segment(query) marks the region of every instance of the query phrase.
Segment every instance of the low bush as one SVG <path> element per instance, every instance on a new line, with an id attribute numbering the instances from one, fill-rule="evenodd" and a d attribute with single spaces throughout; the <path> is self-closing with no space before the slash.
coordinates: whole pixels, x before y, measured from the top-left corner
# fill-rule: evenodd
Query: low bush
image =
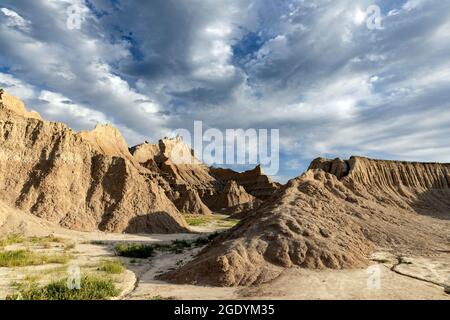
<path id="1" fill-rule="evenodd" d="M 143 259 L 151 257 L 154 255 L 154 247 L 150 245 L 138 244 L 118 244 L 115 248 L 116 253 L 120 256 L 132 258 L 138 258 Z"/>
<path id="2" fill-rule="evenodd" d="M 67 279 L 64 279 L 52 282 L 44 286 L 40 286 L 34 283 L 30 285 L 20 287 L 17 293 L 14 294 L 7 297 L 7 300 L 100 300 L 117 296 L 120 292 L 115 286 L 111 279 L 102 279 L 90 276 L 86 276 L 81 279 L 79 289 L 70 289 L 67 283 Z"/>

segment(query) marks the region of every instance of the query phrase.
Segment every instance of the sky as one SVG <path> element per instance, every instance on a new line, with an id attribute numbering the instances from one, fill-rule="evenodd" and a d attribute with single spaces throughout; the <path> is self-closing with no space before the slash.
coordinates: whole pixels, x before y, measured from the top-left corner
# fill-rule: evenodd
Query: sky
<path id="1" fill-rule="evenodd" d="M 157 140 L 179 128 L 191 129 L 194 121 L 201 120 L 205 128 L 231 129 L 235 128 L 280 129 L 280 170 L 274 178 L 282 182 L 301 174 L 315 157 L 347 158 L 352 155 L 401 160 L 450 162 L 450 1 L 434 0 L 213 0 L 154 0 L 150 1 L 110 0 L 0 0 L 0 86 L 25 101 L 28 107 L 39 112 L 45 119 L 64 122 L 77 131 L 92 129 L 98 123 L 111 123 L 120 129 L 130 145 Z M 375 4 L 380 10 L 380 26 L 369 28 L 366 10 Z M 74 11 L 68 10 L 75 3 L 82 18 L 79 25 L 70 20 Z"/>

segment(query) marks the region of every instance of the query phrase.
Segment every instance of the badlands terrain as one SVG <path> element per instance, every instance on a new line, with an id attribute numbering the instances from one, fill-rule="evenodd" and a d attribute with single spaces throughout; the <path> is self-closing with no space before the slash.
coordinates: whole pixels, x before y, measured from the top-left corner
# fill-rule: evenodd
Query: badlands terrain
<path id="1" fill-rule="evenodd" d="M 260 167 L 241 173 L 226 169 L 208 167 L 196 159 L 191 149 L 177 137 L 129 147 L 118 130 L 108 125 L 99 125 L 92 131 L 76 132 L 63 124 L 43 120 L 38 113 L 28 111 L 19 99 L 3 91 L 0 103 L 0 299 L 40 299 L 63 298 L 108 299 L 449 299 L 450 267 L 450 164 L 387 161 L 356 157 L 345 160 L 316 158 L 305 173 L 283 185 L 274 182 L 262 172 Z M 75 266 L 81 273 L 84 296 L 66 296 L 54 289 L 66 279 Z M 185 164 L 180 164 L 172 158 L 180 156 L 190 160 Z M 85 288 L 97 288 L 94 295 Z M 378 280 L 371 284 L 374 274 Z"/>

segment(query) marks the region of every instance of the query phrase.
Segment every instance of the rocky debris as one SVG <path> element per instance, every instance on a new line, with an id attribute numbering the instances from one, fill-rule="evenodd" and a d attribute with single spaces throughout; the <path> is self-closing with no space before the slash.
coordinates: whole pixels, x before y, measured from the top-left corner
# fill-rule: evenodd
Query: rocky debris
<path id="1" fill-rule="evenodd" d="M 179 211 L 186 214 L 210 215 L 212 214 L 211 210 L 203 203 L 197 191 L 186 186 L 183 190 L 178 191 L 180 194 L 179 198 L 174 201 Z"/>
<path id="2" fill-rule="evenodd" d="M 279 189 L 281 185 L 270 180 L 271 179 L 262 172 L 261 166 L 257 165 L 254 169 L 240 173 L 234 171 L 230 169 L 218 168 L 210 168 L 210 174 L 222 182 L 227 183 L 231 181 L 235 181 L 238 185 L 243 186 L 248 193 L 257 198 L 264 200 L 273 195 L 275 191 Z"/>
<path id="3" fill-rule="evenodd" d="M 148 178 L 146 174 L 150 171 L 140 166 L 129 153 L 123 138 L 117 130 L 109 126 L 99 126 L 92 132 L 76 133 L 63 124 L 45 121 L 29 115 L 21 102 L 5 99 L 8 95 L 3 93 L 2 97 L 4 106 L 0 111 L 0 170 L 2 178 L 0 182 L 0 198 L 7 204 L 24 210 L 47 220 L 68 228 L 87 231 L 98 230 L 113 232 L 138 232 L 171 233 L 188 231 L 188 227 L 183 217 L 158 183 Z"/>
<path id="4" fill-rule="evenodd" d="M 436 250 L 448 250 L 448 242 L 450 210 L 449 164 L 430 164 L 375 160 L 359 157 L 353 157 L 347 161 L 319 159 L 312 162 L 311 168 L 302 176 L 292 180 L 273 197 L 263 203 L 255 210 L 249 212 L 237 226 L 218 237 L 192 261 L 179 269 L 161 276 L 162 279 L 178 283 L 192 283 L 221 286 L 251 285 L 269 281 L 278 276 L 285 268 L 298 267 L 318 269 L 327 268 L 337 269 L 367 266 L 369 256 L 377 246 L 395 250 L 399 253 L 425 255 Z"/>

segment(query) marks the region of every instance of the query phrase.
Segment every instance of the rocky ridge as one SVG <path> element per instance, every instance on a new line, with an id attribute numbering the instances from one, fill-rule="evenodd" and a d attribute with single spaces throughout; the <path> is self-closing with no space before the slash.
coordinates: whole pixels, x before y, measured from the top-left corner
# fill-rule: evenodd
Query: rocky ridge
<path id="1" fill-rule="evenodd" d="M 192 261 L 181 268 L 163 275 L 162 279 L 178 283 L 194 283 L 219 286 L 253 285 L 275 279 L 285 268 L 298 267 L 317 269 L 329 268 L 336 269 L 360 267 L 367 265 L 369 256 L 377 247 L 398 252 L 426 255 L 449 250 L 450 218 L 450 164 L 417 163 L 375 160 L 359 157 L 353 157 L 345 161 L 339 159 L 329 160 L 320 158 L 313 161 L 309 169 L 304 175 L 292 180 L 275 195 L 255 210 L 249 212 L 239 224 L 219 237 Z"/>

